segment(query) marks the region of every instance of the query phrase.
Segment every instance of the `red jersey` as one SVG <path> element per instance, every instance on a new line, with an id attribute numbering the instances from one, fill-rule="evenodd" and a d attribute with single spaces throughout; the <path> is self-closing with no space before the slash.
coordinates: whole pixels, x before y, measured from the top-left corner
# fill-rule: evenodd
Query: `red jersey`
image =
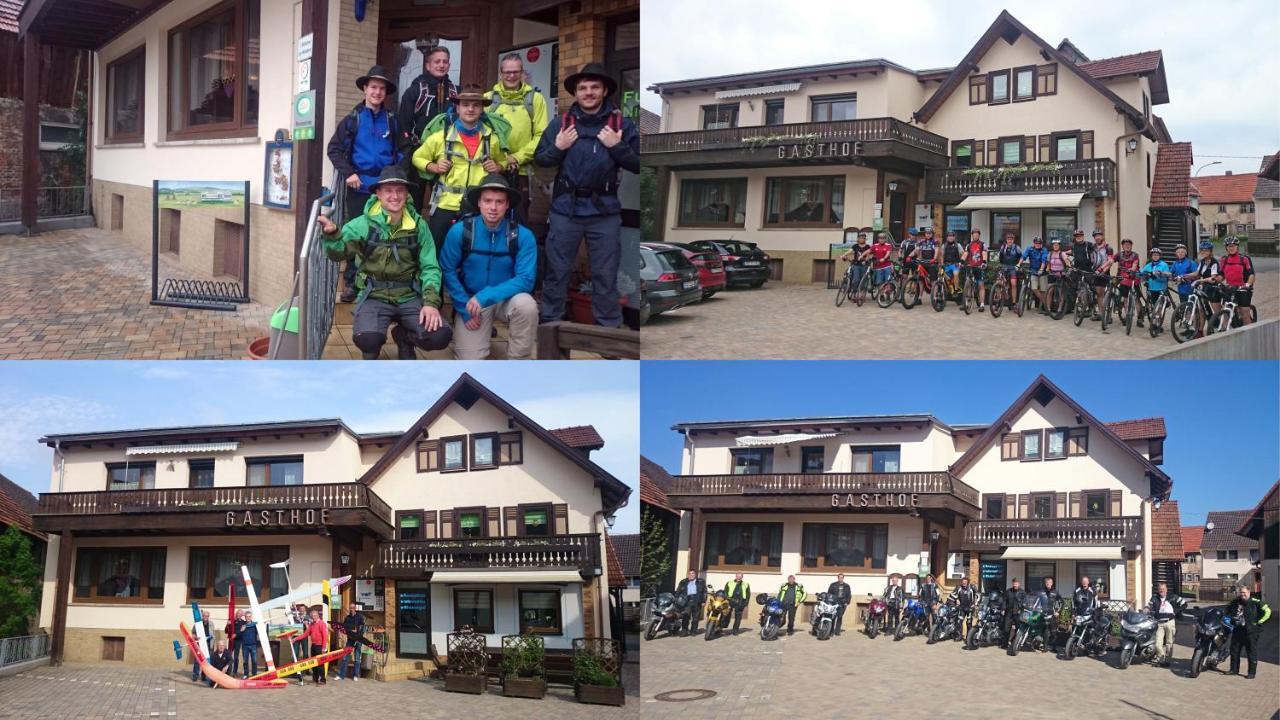
<path id="1" fill-rule="evenodd" d="M 892 261 L 890 257 L 894 246 L 887 242 L 878 242 L 872 245 L 872 251 L 874 259 L 874 269 L 881 269 L 892 266 Z"/>
<path id="2" fill-rule="evenodd" d="M 1253 269 L 1251 261 L 1247 256 L 1238 253 L 1234 255 L 1227 254 L 1218 260 L 1219 270 L 1227 285 L 1240 286 L 1245 283 L 1249 275 L 1253 274 Z"/>
<path id="3" fill-rule="evenodd" d="M 1132 286 L 1136 280 L 1134 274 L 1141 268 L 1141 258 L 1137 253 L 1130 251 L 1121 251 L 1117 257 L 1116 261 L 1121 279 L 1121 285 L 1126 286 Z"/>
<path id="4" fill-rule="evenodd" d="M 985 259 L 984 255 L 985 247 L 982 242 L 970 242 L 967 247 L 968 256 L 967 261 L 968 265 L 972 267 L 978 267 L 985 264 Z"/>

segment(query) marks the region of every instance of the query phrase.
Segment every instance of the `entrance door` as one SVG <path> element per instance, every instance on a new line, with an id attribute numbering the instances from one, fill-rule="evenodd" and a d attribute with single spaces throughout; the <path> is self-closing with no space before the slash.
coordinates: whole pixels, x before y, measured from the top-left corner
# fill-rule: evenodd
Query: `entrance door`
<path id="1" fill-rule="evenodd" d="M 888 224 L 887 228 L 895 243 L 901 242 L 905 235 L 907 207 L 907 197 L 905 192 L 889 192 Z"/>
<path id="2" fill-rule="evenodd" d="M 994 590 L 1002 592 L 1006 589 L 1007 561 L 1003 560 L 980 560 L 980 569 L 981 587 L 984 594 Z"/>
<path id="3" fill-rule="evenodd" d="M 398 657 L 423 658 L 430 658 L 430 587 L 428 582 L 420 581 L 397 581 L 396 594 L 396 648 Z"/>
<path id="4" fill-rule="evenodd" d="M 438 44 L 450 50 L 450 78 L 458 85 L 474 82 L 489 88 L 495 80 L 497 71 L 487 72 L 490 51 L 488 42 L 489 8 L 478 3 L 463 7 L 414 7 L 401 10 L 383 10 L 380 19 L 378 43 L 378 60 L 396 82 L 399 88 L 404 89 L 422 73 L 423 59 L 422 47 Z"/>

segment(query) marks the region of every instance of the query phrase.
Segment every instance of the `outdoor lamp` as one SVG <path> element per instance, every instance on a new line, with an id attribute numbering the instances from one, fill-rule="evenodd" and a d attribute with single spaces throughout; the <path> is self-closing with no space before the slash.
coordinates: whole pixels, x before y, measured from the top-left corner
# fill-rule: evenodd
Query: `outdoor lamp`
<path id="1" fill-rule="evenodd" d="M 1215 528 L 1215 523 L 1211 521 L 1206 523 L 1205 528 L 1207 531 L 1211 531 Z"/>
<path id="2" fill-rule="evenodd" d="M 940 535 L 939 531 L 935 529 L 930 531 L 930 540 L 933 542 L 938 542 Z"/>
<path id="3" fill-rule="evenodd" d="M 347 552 L 342 552 L 339 557 L 341 565 L 348 565 L 350 562 L 350 556 Z"/>
<path id="4" fill-rule="evenodd" d="M 1138 142 L 1137 138 L 1130 138 L 1127 142 L 1127 152 L 1132 153 L 1136 152 L 1138 146 Z"/>
<path id="5" fill-rule="evenodd" d="M 609 515 L 605 517 L 606 526 L 611 530 L 614 526 L 617 518 L 613 515 Z"/>
<path id="6" fill-rule="evenodd" d="M 897 181 L 892 181 L 888 183 L 888 189 L 892 192 L 897 191 L 899 184 Z"/>

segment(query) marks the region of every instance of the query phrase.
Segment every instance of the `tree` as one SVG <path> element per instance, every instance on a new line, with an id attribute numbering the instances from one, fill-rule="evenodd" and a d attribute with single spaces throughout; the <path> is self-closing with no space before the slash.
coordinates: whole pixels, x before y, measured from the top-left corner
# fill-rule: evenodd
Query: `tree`
<path id="1" fill-rule="evenodd" d="M 10 525 L 5 533 L 0 536 L 0 638 L 24 635 L 28 632 L 31 621 L 38 613 L 41 570 L 34 556 L 30 539 L 15 526 Z"/>
<path id="2" fill-rule="evenodd" d="M 641 593 L 643 597 L 651 597 L 656 594 L 671 568 L 671 557 L 665 525 L 661 519 L 647 508 L 643 508 L 641 526 Z"/>

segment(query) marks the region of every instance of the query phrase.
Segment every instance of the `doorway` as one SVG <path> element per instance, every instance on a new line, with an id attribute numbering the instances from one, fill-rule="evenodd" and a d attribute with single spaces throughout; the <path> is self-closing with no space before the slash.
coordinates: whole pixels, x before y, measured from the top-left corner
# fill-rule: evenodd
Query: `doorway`
<path id="1" fill-rule="evenodd" d="M 424 581 L 396 581 L 396 653 L 398 657 L 421 658 L 430 658 L 430 584 Z"/>
<path id="2" fill-rule="evenodd" d="M 479 3 L 460 7 L 412 7 L 401 9 L 383 9 L 380 16 L 377 59 L 401 89 L 407 88 L 423 71 L 424 49 L 436 43 L 450 50 L 450 79 L 460 87 L 463 82 L 473 82 L 488 86 L 493 83 L 486 70 L 489 53 L 488 30 L 490 23 L 490 8 Z"/>
<path id="3" fill-rule="evenodd" d="M 905 236 L 907 205 L 907 193 L 900 191 L 889 192 L 888 215 L 889 220 L 887 228 L 895 242 L 900 242 Z"/>

